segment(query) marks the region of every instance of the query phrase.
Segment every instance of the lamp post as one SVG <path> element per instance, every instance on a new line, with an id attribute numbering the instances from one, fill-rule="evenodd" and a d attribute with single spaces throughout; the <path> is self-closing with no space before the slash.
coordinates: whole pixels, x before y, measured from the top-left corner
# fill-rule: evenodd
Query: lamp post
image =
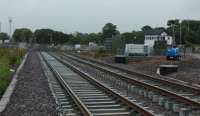
<path id="1" fill-rule="evenodd" d="M 133 39 L 133 43 L 134 45 L 134 40 L 138 39 L 137 38 L 135 35 Z"/>
<path id="2" fill-rule="evenodd" d="M 10 33 L 9 32 L 10 35 L 10 43 L 12 40 L 12 17 L 9 17 L 9 24 L 10 28 L 9 26 L 10 31 L 9 29 Z"/>
<path id="3" fill-rule="evenodd" d="M 1 34 L 2 25 L 1 21 L 0 24 L 0 32 Z"/>
<path id="4" fill-rule="evenodd" d="M 49 34 L 50 38 L 50 44 L 53 45 L 53 34 L 51 34 L 53 33 Z"/>
<path id="5" fill-rule="evenodd" d="M 176 44 L 175 37 L 175 24 L 171 25 L 173 26 L 173 48 Z"/>
<path id="6" fill-rule="evenodd" d="M 182 45 L 182 21 L 180 19 L 180 45 Z"/>

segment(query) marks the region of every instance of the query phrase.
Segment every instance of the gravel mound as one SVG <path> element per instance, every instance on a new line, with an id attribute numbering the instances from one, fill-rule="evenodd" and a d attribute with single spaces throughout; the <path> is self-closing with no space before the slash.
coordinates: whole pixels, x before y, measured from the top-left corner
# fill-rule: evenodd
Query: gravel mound
<path id="1" fill-rule="evenodd" d="M 47 79 L 44 74 L 41 66 L 39 56 L 38 56 L 36 51 L 30 51 L 30 53 L 24 66 L 22 70 L 19 75 L 17 84 L 15 89 L 12 95 L 9 103 L 6 109 L 0 115 L 1 116 L 57 116 L 58 114 L 56 110 L 56 104 L 49 88 Z"/>

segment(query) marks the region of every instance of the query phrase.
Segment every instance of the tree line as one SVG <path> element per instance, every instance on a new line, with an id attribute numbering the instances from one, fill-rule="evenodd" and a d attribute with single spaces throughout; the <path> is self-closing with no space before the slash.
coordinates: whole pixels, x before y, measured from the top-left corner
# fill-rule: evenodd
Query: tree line
<path id="1" fill-rule="evenodd" d="M 106 39 L 107 38 L 111 38 L 116 36 L 117 35 L 121 35 L 122 37 L 122 39 L 124 39 L 126 43 L 130 43 L 133 42 L 133 37 L 135 38 L 134 41 L 134 42 L 138 43 L 142 43 L 144 38 L 143 35 L 144 35 L 142 31 L 136 31 L 124 33 L 120 34 L 121 33 L 117 30 L 117 26 L 111 23 L 107 23 L 102 29 L 102 32 L 94 33 L 86 33 L 76 32 L 72 34 L 69 34 L 58 31 L 55 31 L 51 29 L 38 29 L 33 32 L 29 29 L 28 28 L 24 28 L 16 29 L 14 32 L 12 37 L 13 37 L 15 42 L 25 42 L 30 43 L 49 44 L 51 43 L 56 44 L 65 44 L 63 43 L 70 44 L 87 44 L 90 42 L 94 42 L 100 45 L 102 45 L 105 43 Z"/>
<path id="2" fill-rule="evenodd" d="M 47 44 L 51 43 L 56 44 L 65 44 L 63 43 L 70 44 L 87 44 L 90 42 L 94 42 L 101 45 L 105 44 L 106 38 L 111 38 L 119 35 L 121 40 L 125 43 L 129 43 L 142 44 L 144 41 L 144 32 L 148 30 L 156 29 L 160 29 L 164 30 L 170 35 L 174 37 L 177 44 L 182 44 L 189 43 L 200 44 L 200 21 L 194 20 L 185 20 L 181 21 L 177 19 L 174 20 L 169 20 L 167 23 L 167 27 L 156 27 L 154 28 L 148 25 L 142 27 L 141 30 L 121 33 L 120 32 L 117 28 L 117 25 L 111 24 L 113 23 L 108 23 L 104 25 L 101 32 L 95 33 L 85 33 L 77 32 L 72 34 L 62 33 L 64 32 L 57 31 L 50 29 L 38 29 L 34 31 L 34 32 L 27 28 L 16 29 L 13 34 L 14 41 L 17 42 L 37 43 L 42 44 Z M 4 40 L 9 38 L 8 34 L 4 33 L 0 33 L 0 40 Z"/>

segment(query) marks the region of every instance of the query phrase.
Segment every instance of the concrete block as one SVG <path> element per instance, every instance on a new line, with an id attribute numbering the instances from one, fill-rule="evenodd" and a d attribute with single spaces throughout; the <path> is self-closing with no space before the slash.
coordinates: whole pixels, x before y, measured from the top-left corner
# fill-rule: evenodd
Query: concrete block
<path id="1" fill-rule="evenodd" d="M 181 108 L 179 112 L 179 116 L 190 116 L 192 112 L 191 109 L 187 108 Z"/>

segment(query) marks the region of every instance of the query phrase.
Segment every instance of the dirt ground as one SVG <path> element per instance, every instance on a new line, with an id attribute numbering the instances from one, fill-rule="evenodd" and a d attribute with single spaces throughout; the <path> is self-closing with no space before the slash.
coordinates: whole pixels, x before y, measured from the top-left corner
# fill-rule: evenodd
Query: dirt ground
<path id="1" fill-rule="evenodd" d="M 128 64 L 118 64 L 114 63 L 114 59 L 112 55 L 105 55 L 105 57 L 95 57 L 93 54 L 95 53 L 81 53 L 80 55 L 84 57 L 88 57 L 93 58 L 97 60 L 103 61 L 107 63 L 110 63 L 117 66 L 122 67 L 127 69 L 136 71 L 151 75 L 155 75 L 159 76 L 156 73 L 158 66 L 164 64 L 173 64 L 178 65 L 178 72 L 166 76 L 170 77 L 181 80 L 181 81 L 188 82 L 194 84 L 200 84 L 200 59 L 191 55 L 188 55 L 184 57 L 179 61 L 172 61 L 174 60 L 169 61 L 163 56 L 159 56 L 144 58 L 138 57 L 140 58 L 130 58 Z"/>

